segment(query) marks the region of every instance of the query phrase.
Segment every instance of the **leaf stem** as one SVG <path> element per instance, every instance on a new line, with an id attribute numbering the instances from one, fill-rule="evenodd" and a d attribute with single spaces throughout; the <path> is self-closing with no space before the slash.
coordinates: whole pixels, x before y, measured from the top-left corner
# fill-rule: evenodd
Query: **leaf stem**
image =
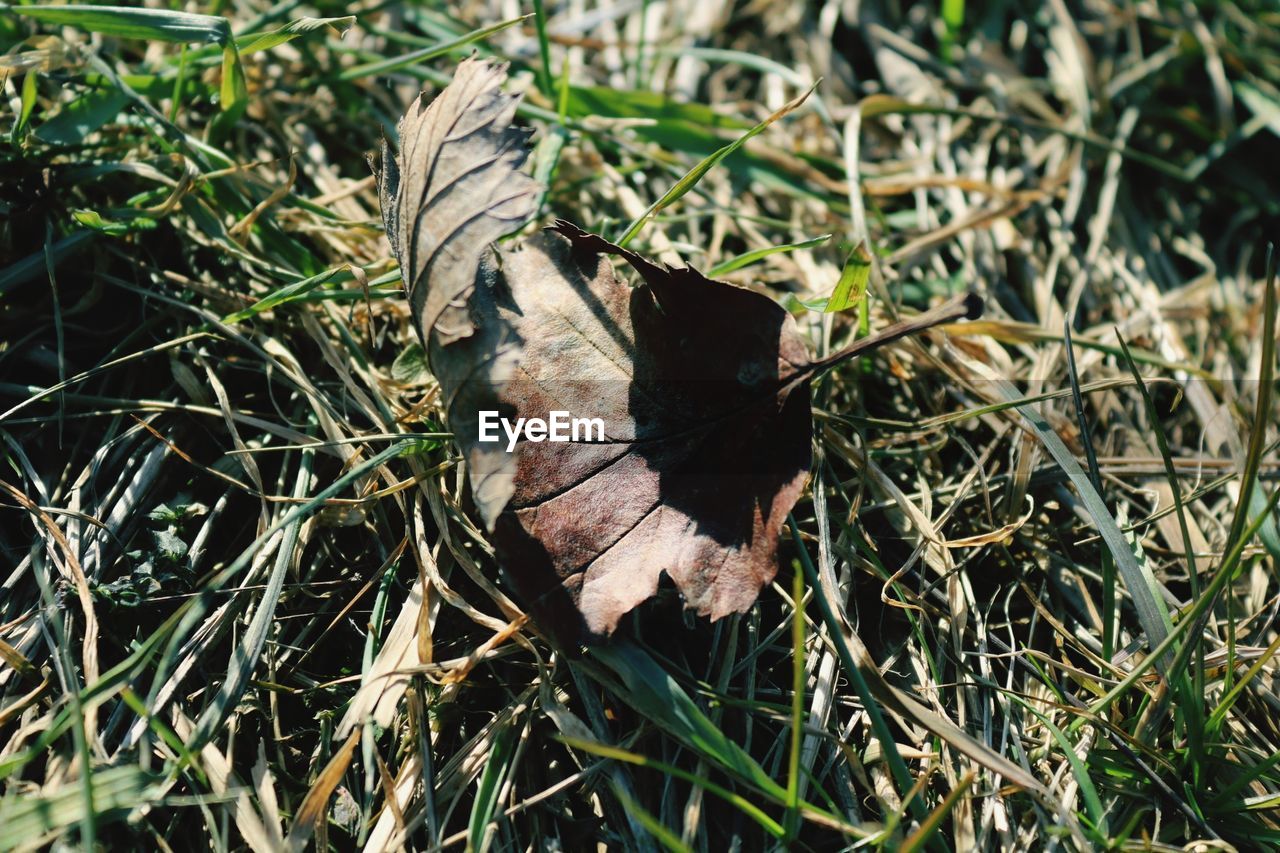
<path id="1" fill-rule="evenodd" d="M 977 319 L 983 311 L 983 301 L 976 293 L 968 292 L 914 317 L 891 325 L 871 335 L 856 340 L 837 352 L 812 364 L 806 372 L 814 373 L 830 368 L 893 341 L 925 331 L 936 326 L 964 319 Z"/>

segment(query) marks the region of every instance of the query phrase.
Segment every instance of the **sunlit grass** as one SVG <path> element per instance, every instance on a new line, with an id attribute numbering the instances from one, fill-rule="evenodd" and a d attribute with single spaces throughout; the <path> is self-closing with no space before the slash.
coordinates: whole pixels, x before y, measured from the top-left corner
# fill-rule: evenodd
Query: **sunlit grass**
<path id="1" fill-rule="evenodd" d="M 1280 846 L 1280 730 L 1277 726 L 1276 289 L 1264 252 L 1280 221 L 1280 18 L 1266 2 L 1073 8 L 1075 19 L 1022 4 L 856 5 L 738 4 L 713 17 L 701 3 L 368 5 L 198 4 L 198 13 L 38 4 L 0 10 L 5 110 L 0 125 L 0 436 L 6 461 L 0 479 L 0 850 L 74 845 L 127 849 L 541 849 L 909 849 L 1167 847 L 1214 841 L 1250 850 Z M 712 624 L 685 614 L 671 589 L 628 616 L 612 644 L 556 650 L 522 613 L 471 514 L 458 459 L 399 288 L 367 159 L 420 90 L 435 91 L 470 52 L 506 58 L 536 145 L 531 169 L 547 186 L 536 228 L 556 216 L 770 294 L 791 310 L 817 358 L 966 288 L 985 296 L 987 315 L 836 369 L 816 383 L 813 475 L 785 536 L 780 574 L 751 612 Z M 842 311 L 822 312 L 843 280 Z"/>

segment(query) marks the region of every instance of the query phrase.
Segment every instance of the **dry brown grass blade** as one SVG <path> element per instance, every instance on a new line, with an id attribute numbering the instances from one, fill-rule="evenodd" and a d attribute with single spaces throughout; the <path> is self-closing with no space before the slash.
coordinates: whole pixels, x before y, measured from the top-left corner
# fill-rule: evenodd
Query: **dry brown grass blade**
<path id="1" fill-rule="evenodd" d="M 19 489 L 6 481 L 0 480 L 0 488 L 7 492 L 26 510 L 30 513 L 60 549 L 85 620 L 81 661 L 84 671 L 84 683 L 87 687 L 99 679 L 98 651 L 98 622 L 88 580 L 74 549 L 70 545 L 62 529 L 53 518 Z M 92 724 L 96 717 L 96 710 L 89 707 L 86 711 L 86 733 L 96 733 L 96 726 Z"/>
<path id="2" fill-rule="evenodd" d="M 43 696 L 50 684 L 47 675 L 27 693 L 16 697 L 7 705 L 0 709 L 0 727 L 5 726 L 17 718 L 29 707 Z"/>
<path id="3" fill-rule="evenodd" d="M 321 822 L 327 818 L 329 800 L 350 764 L 359 741 L 360 730 L 351 733 L 342 745 L 333 755 L 314 781 L 294 816 L 293 822 L 285 839 L 284 849 L 290 853 L 301 853 Z"/>
<path id="4" fill-rule="evenodd" d="M 854 633 L 847 631 L 846 638 L 850 643 L 855 659 L 859 662 L 872 691 L 888 711 L 923 728 L 943 740 L 957 751 L 1011 783 L 1021 786 L 1055 812 L 1061 810 L 1055 798 L 1042 782 L 1011 761 L 984 746 L 945 717 L 926 707 L 904 692 L 885 681 L 866 648 Z"/>
<path id="5" fill-rule="evenodd" d="M 340 738 L 359 731 L 359 726 L 371 717 L 379 726 L 389 725 L 410 680 L 406 672 L 415 665 L 427 663 L 419 658 L 418 632 L 422 629 L 421 613 L 424 607 L 424 590 L 428 587 L 420 578 L 411 589 L 377 656 L 335 730 L 335 736 Z"/>

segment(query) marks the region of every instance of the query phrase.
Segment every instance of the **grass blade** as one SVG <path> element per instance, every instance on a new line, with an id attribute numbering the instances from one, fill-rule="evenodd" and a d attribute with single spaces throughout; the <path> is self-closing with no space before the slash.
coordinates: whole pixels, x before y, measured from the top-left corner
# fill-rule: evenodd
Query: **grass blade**
<path id="1" fill-rule="evenodd" d="M 307 17 L 298 18 L 279 28 L 271 31 L 236 39 L 237 48 L 242 56 L 276 47 L 289 42 L 303 35 L 322 30 L 331 30 L 340 37 L 356 23 L 356 17 L 350 16 L 321 18 Z"/>
<path id="2" fill-rule="evenodd" d="M 794 517 L 790 517 L 789 522 L 791 533 L 798 550 L 808 584 L 817 591 L 817 598 L 823 618 L 832 637 L 842 638 L 836 645 L 847 675 L 854 683 L 855 690 L 866 707 L 873 731 L 880 744 L 883 755 L 901 795 L 911 789 L 911 775 L 904 762 L 880 709 L 880 704 L 844 639 L 844 630 L 826 596 L 831 593 L 821 587 L 817 572 L 807 551 L 803 545 Z M 926 813 L 919 798 L 912 798 L 911 806 L 916 817 L 923 820 Z"/>
<path id="3" fill-rule="evenodd" d="M 1170 633 L 1172 625 L 1164 600 L 1164 592 L 1145 562 L 1141 562 L 1089 478 L 1055 430 L 1034 410 L 1026 406 L 1018 408 L 1024 420 L 1039 437 L 1050 455 L 1070 480 L 1112 556 L 1130 594 L 1141 625 L 1147 636 L 1149 647 L 1157 647 Z M 1017 399 L 1019 395 L 1015 389 L 1002 379 L 993 382 L 1007 400 Z M 1160 664 L 1162 672 L 1169 674 L 1170 660 L 1164 659 Z"/>
<path id="4" fill-rule="evenodd" d="M 713 278 L 718 277 L 754 264 L 772 255 L 810 248 L 821 245 L 830 239 L 830 233 L 820 236 L 793 243 L 767 247 L 747 252 L 729 259 L 709 268 L 705 273 L 707 277 Z"/>
<path id="5" fill-rule="evenodd" d="M 1076 753 L 1075 747 L 1061 730 L 1047 717 L 1018 696 L 1010 695 L 1010 699 L 1025 709 L 1044 725 L 1059 746 L 1071 769 L 1085 803 L 1086 810 L 1093 825 L 1104 837 L 1107 833 L 1106 813 L 1096 787 L 1084 764 Z"/>
<path id="6" fill-rule="evenodd" d="M 648 653 L 632 642 L 624 641 L 592 648 L 591 658 L 600 661 L 622 680 L 626 700 L 631 706 L 700 754 L 715 762 L 733 775 L 781 800 L 786 798 L 786 789 L 780 785 L 701 711 L 690 697 Z"/>
<path id="7" fill-rule="evenodd" d="M 824 313 L 836 313 L 861 305 L 865 297 L 872 267 L 872 257 L 864 240 L 851 250 L 846 260 L 835 288 L 824 309 Z"/>
<path id="8" fill-rule="evenodd" d="M 1066 355 L 1072 398 L 1082 442 L 1084 446 L 1090 479 L 1098 493 L 1102 492 L 1102 482 L 1088 417 L 1084 407 L 1074 352 L 1074 344 L 1072 338 L 1072 318 L 1064 318 L 1064 351 Z M 1103 657 L 1110 661 L 1114 651 L 1116 623 L 1115 618 L 1117 597 L 1115 587 L 1115 563 L 1108 552 L 1103 554 L 1102 567 L 1103 609 Z"/>
<path id="9" fill-rule="evenodd" d="M 1264 425 L 1272 422 L 1272 398 L 1274 391 L 1275 372 L 1277 305 L 1276 282 L 1277 271 L 1274 245 L 1269 245 L 1267 251 L 1264 294 L 1262 352 L 1257 398 L 1252 431 L 1243 465 L 1238 502 L 1227 540 L 1233 542 L 1237 541 L 1251 511 L 1256 512 L 1262 499 L 1257 487 L 1266 440 L 1266 432 Z M 1273 526 L 1275 521 L 1268 519 Z"/>
<path id="10" fill-rule="evenodd" d="M 152 796 L 147 789 L 161 778 L 135 765 L 126 765 L 94 771 L 92 814 L 87 816 L 79 781 L 64 784 L 52 793 L 23 796 L 11 794 L 0 803 L 0 849 L 9 850 L 19 849 L 46 835 L 82 822 L 88 816 L 100 825 L 123 819 L 130 811 L 151 801 Z"/>
<path id="11" fill-rule="evenodd" d="M 491 824 L 501 804 L 500 793 L 507 778 L 520 736 L 524 727 L 522 722 L 516 719 L 509 719 L 502 722 L 499 731 L 493 736 L 493 748 L 489 753 L 479 780 L 469 822 L 468 849 L 482 853 L 490 848 L 492 841 Z"/>
<path id="12" fill-rule="evenodd" d="M 700 162 L 686 174 L 627 228 L 616 242 L 618 246 L 626 247 L 652 217 L 691 191 L 705 174 L 775 122 L 800 107 L 813 92 L 821 81 L 812 84 L 808 90 L 779 109 L 737 139 L 721 148 Z"/>
<path id="13" fill-rule="evenodd" d="M 209 43 L 224 44 L 232 38 L 230 24 L 225 17 L 140 7 L 72 5 L 46 5 L 4 6 L 6 11 L 46 23 L 66 25 L 89 31 L 118 37 L 179 43 Z"/>
<path id="14" fill-rule="evenodd" d="M 969 771 L 952 790 L 948 792 L 943 800 L 905 841 L 900 849 L 901 853 L 915 853 L 924 849 L 930 839 L 940 828 L 943 822 L 976 778 L 976 773 Z"/>
<path id="15" fill-rule="evenodd" d="M 1117 337 L 1125 354 L 1125 360 L 1142 398 L 1165 469 L 1185 551 L 1192 598 L 1199 598 L 1200 590 L 1197 563 L 1187 520 L 1180 482 L 1175 469 L 1168 439 L 1154 402 L 1123 337 L 1117 329 Z M 1188 640 L 1194 647 L 1196 662 L 1193 669 L 1191 689 L 1183 695 L 1179 709 L 1189 717 L 1189 743 L 1191 754 L 1197 758 L 1196 765 L 1198 770 L 1201 753 L 1204 721 L 1202 699 L 1205 695 L 1204 662 L 1201 638 L 1193 634 Z"/>
<path id="16" fill-rule="evenodd" d="M 294 560 L 302 519 L 298 517 L 284 527 L 284 540 L 280 546 L 264 592 L 246 630 L 243 638 L 230 663 L 227 675 L 214 698 L 199 719 L 186 746 L 192 752 L 197 752 L 212 739 L 243 694 L 268 638 L 283 584 L 289 568 Z M 308 450 L 301 453 L 302 460 L 293 492 L 293 498 L 300 501 L 304 498 L 312 477 L 311 463 L 314 453 Z"/>
<path id="17" fill-rule="evenodd" d="M 621 786 L 611 781 L 611 786 L 615 795 L 637 822 L 642 826 L 664 847 L 673 853 L 693 853 L 692 849 L 683 843 L 679 836 L 666 827 L 658 819 L 628 796 Z"/>
<path id="18" fill-rule="evenodd" d="M 285 841 L 284 850 L 288 853 L 302 853 L 320 822 L 324 820 L 329 800 L 350 764 L 361 734 L 358 728 L 347 739 L 322 770 L 308 791 L 297 811 Z"/>
<path id="19" fill-rule="evenodd" d="M 579 738 L 560 736 L 560 740 L 572 747 L 603 757 L 638 766 L 651 768 L 666 775 L 678 778 L 702 788 L 733 805 L 756 822 L 773 837 L 783 840 L 789 832 L 759 808 L 744 797 L 707 779 L 688 772 L 678 767 L 651 759 L 627 750 Z"/>
<path id="20" fill-rule="evenodd" d="M 129 102 L 129 97 L 123 92 L 113 89 L 87 93 L 66 106 L 58 113 L 34 129 L 33 136 L 46 144 L 62 146 L 75 146 L 83 144 L 88 136 L 116 118 Z"/>
<path id="21" fill-rule="evenodd" d="M 788 841 L 794 839 L 800 825 L 799 803 L 800 795 L 800 765 L 803 735 L 806 673 L 806 635 L 804 614 L 805 580 L 801 570 L 793 573 L 792 600 L 792 686 L 790 729 L 790 747 L 786 794 L 786 828 Z"/>
<path id="22" fill-rule="evenodd" d="M 345 70 L 338 75 L 337 79 L 344 81 L 353 81 L 369 77 L 385 75 L 435 58 L 456 51 L 527 20 L 529 16 L 525 16 L 509 19 L 496 24 L 477 29 L 453 39 L 396 57 L 364 63 Z"/>

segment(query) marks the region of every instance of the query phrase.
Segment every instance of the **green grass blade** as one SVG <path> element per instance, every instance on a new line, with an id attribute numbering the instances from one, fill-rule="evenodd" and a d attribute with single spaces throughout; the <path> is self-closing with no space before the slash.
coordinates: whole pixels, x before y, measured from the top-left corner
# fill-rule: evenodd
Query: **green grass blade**
<path id="1" fill-rule="evenodd" d="M 242 111 L 248 97 L 248 84 L 238 49 L 233 40 L 228 40 L 223 50 L 220 92 L 220 105 L 223 112 Z"/>
<path id="2" fill-rule="evenodd" d="M 159 778 L 134 764 L 92 771 L 94 776 L 92 815 L 86 815 L 86 803 L 82 800 L 79 782 L 68 782 L 51 793 L 21 796 L 13 792 L 0 803 L 0 849 L 11 850 L 21 848 L 49 833 L 68 828 L 90 817 L 103 824 L 121 820 L 133 809 L 154 801 L 149 789 Z"/>
<path id="3" fill-rule="evenodd" d="M 862 304 L 870 278 L 872 266 L 872 258 L 864 240 L 851 250 L 847 257 L 836 286 L 824 309 L 824 313 L 834 313 L 844 311 Z"/>
<path id="4" fill-rule="evenodd" d="M 22 138 L 34 109 L 36 102 L 38 91 L 39 72 L 32 68 L 24 77 L 21 91 L 19 111 L 10 133 L 10 145 L 16 147 Z"/>
<path id="5" fill-rule="evenodd" d="M 1028 407 L 1019 407 L 1023 419 L 1039 437 L 1051 456 L 1070 480 L 1114 559 L 1131 597 L 1141 625 L 1146 634 L 1150 648 L 1157 646 L 1169 635 L 1172 625 L 1161 588 L 1145 561 L 1140 561 L 1091 481 L 1057 433 L 1035 410 Z M 1007 400 L 1014 400 L 1020 395 L 1006 382 L 1000 380 L 995 383 Z M 1168 673 L 1169 660 L 1164 660 L 1160 671 Z"/>
<path id="6" fill-rule="evenodd" d="M 1253 681 L 1280 648 L 1280 636 L 1278 636 L 1254 662 L 1246 672 L 1231 688 L 1223 697 L 1210 715 L 1206 725 L 1206 731 L 1211 736 L 1215 735 L 1220 729 L 1230 709 L 1238 700 L 1247 686 Z"/>
<path id="7" fill-rule="evenodd" d="M 976 774 L 970 770 L 946 796 L 940 804 L 935 808 L 912 834 L 904 842 L 898 853 L 916 853 L 923 850 L 964 794 L 972 784 Z"/>
<path id="8" fill-rule="evenodd" d="M 627 228 L 616 242 L 624 248 L 652 217 L 691 191 L 705 174 L 775 122 L 801 106 L 818 86 L 816 81 L 808 90 L 776 111 L 735 140 L 721 148 L 700 162 L 686 174 Z"/>
<path id="9" fill-rule="evenodd" d="M 456 38 L 396 57 L 364 63 L 345 70 L 337 76 L 338 80 L 349 81 L 388 74 L 435 58 L 459 50 L 524 21 L 530 16 L 525 16 L 509 19 L 496 24 L 474 30 Z"/>
<path id="10" fill-rule="evenodd" d="M 1082 443 L 1084 447 L 1090 479 L 1098 493 L 1102 492 L 1102 481 L 1088 417 L 1084 406 L 1074 352 L 1074 343 L 1072 337 L 1072 318 L 1068 317 L 1064 319 L 1064 350 L 1066 357 L 1071 393 Z M 1109 552 L 1103 552 L 1101 565 L 1103 603 L 1102 612 L 1103 627 L 1102 648 L 1104 659 L 1110 661 L 1113 656 L 1115 644 L 1117 594 L 1115 586 L 1115 563 Z"/>
<path id="11" fill-rule="evenodd" d="M 707 277 L 713 278 L 727 274 L 757 263 L 767 257 L 776 254 L 811 248 L 821 245 L 830 239 L 831 234 L 826 234 L 797 242 L 767 247 L 747 252 L 724 261 L 708 269 L 705 273 Z"/>
<path id="12" fill-rule="evenodd" d="M 199 719 L 188 741 L 187 748 L 194 753 L 198 752 L 214 737 L 243 695 L 268 639 L 283 584 L 294 558 L 302 521 L 300 516 L 284 527 L 283 540 L 276 555 L 276 559 L 262 596 L 239 645 L 234 651 L 226 676 L 216 694 Z M 301 453 L 301 461 L 292 496 L 296 501 L 304 499 L 311 479 L 314 451 L 306 450 Z"/>
<path id="13" fill-rule="evenodd" d="M 111 90 L 89 92 L 67 105 L 56 114 L 36 127 L 32 135 L 37 139 L 50 145 L 67 146 L 82 145 L 87 137 L 118 117 L 131 99 L 123 92 L 111 88 Z"/>
<path id="14" fill-rule="evenodd" d="M 693 849 L 685 845 L 678 835 L 665 826 L 662 822 L 628 796 L 621 786 L 611 782 L 611 788 L 621 804 L 635 820 L 649 832 L 664 848 L 673 853 L 693 853 Z"/>
<path id="15" fill-rule="evenodd" d="M 492 748 L 488 755 L 478 783 L 468 826 L 468 850 L 480 853 L 489 849 L 492 842 L 490 826 L 501 804 L 500 794 L 509 772 L 524 725 L 518 719 L 509 719 L 500 724 L 500 730 L 494 735 Z"/>
<path id="16" fill-rule="evenodd" d="M 673 57 L 691 57 L 711 63 L 718 63 L 741 66 L 763 74 L 773 74 L 799 89 L 810 85 L 809 80 L 795 69 L 768 57 L 740 50 L 709 47 L 692 47 L 688 46 L 670 47 L 655 46 L 653 50 L 655 55 Z M 829 125 L 834 124 L 831 114 L 820 95 L 814 98 L 814 111 Z"/>
<path id="17" fill-rule="evenodd" d="M 47 275 L 47 264 L 50 257 L 56 265 L 64 262 L 88 246 L 95 238 L 96 232 L 89 229 L 81 229 L 59 239 L 42 251 L 31 254 L 0 270 L 0 298 L 11 290 Z"/>
<path id="18" fill-rule="evenodd" d="M 551 67 L 550 44 L 547 26 L 547 17 L 543 0 L 533 0 L 535 26 L 538 40 L 540 64 L 536 70 L 539 86 L 544 94 L 549 98 L 555 97 Z"/>
<path id="19" fill-rule="evenodd" d="M 229 21 L 223 17 L 157 9 L 83 5 L 6 7 L 11 11 L 47 23 L 61 24 L 117 37 L 178 43 L 203 43 L 220 45 L 222 49 L 222 76 L 220 88 L 220 105 L 223 112 L 232 114 L 233 118 L 242 112 L 248 96 L 247 80 Z"/>
<path id="20" fill-rule="evenodd" d="M 786 798 L 786 790 L 767 773 L 737 744 L 731 740 L 703 713 L 689 696 L 649 654 L 632 642 L 622 641 L 592 648 L 590 657 L 604 664 L 621 679 L 626 700 L 636 711 L 733 775 L 781 800 Z"/>
<path id="21" fill-rule="evenodd" d="M 224 17 L 150 8 L 69 4 L 55 5 L 3 6 L 3 10 L 47 23 L 66 25 L 89 31 L 118 37 L 179 43 L 192 43 L 203 42 L 224 44 L 232 37 L 228 20 Z"/>
<path id="22" fill-rule="evenodd" d="M 565 94 L 567 113 L 578 118 L 592 116 L 643 119 L 672 131 L 678 128 L 699 129 L 706 131 L 723 130 L 745 131 L 753 127 L 752 123 L 722 113 L 705 104 L 678 100 L 659 92 L 617 89 L 595 86 L 570 86 Z M 637 125 L 637 131 L 643 130 L 644 125 Z"/>
<path id="23" fill-rule="evenodd" d="M 1094 827 L 1105 837 L 1107 833 L 1107 816 L 1096 786 L 1084 763 L 1076 753 L 1075 748 L 1064 732 L 1047 717 L 1017 695 L 1009 694 L 1009 698 L 1035 717 L 1044 725 L 1060 748 L 1061 754 L 1067 761 L 1079 787 L 1080 794 L 1085 804 L 1085 808 Z"/>
<path id="24" fill-rule="evenodd" d="M 1229 549 L 1226 557 L 1199 599 L 1183 614 L 1174 628 L 1160 644 L 1152 649 L 1148 656 L 1135 664 L 1132 670 L 1117 685 L 1088 707 L 1090 718 L 1080 717 L 1066 729 L 1069 733 L 1077 730 L 1092 718 L 1103 713 L 1107 708 L 1123 695 L 1159 661 L 1166 659 L 1174 650 L 1178 640 L 1192 627 L 1196 630 L 1202 630 L 1201 620 L 1205 617 L 1217 596 L 1232 578 L 1239 567 L 1249 542 L 1257 533 L 1268 516 L 1280 503 L 1280 489 L 1276 489 L 1267 500 L 1261 511 L 1249 524 L 1238 539 Z M 1186 663 L 1190 646 L 1184 645 L 1172 662 L 1174 671 Z"/>
<path id="25" fill-rule="evenodd" d="M 802 566 L 808 583 L 815 591 L 815 596 L 829 633 L 836 642 L 836 648 L 842 664 L 866 710 L 874 733 L 881 746 L 882 753 L 902 797 L 912 786 L 912 776 L 903 760 L 882 713 L 878 699 L 873 693 L 861 670 L 844 640 L 843 632 L 839 621 L 826 597 L 826 591 L 821 589 L 817 571 L 800 536 L 799 529 L 794 517 L 789 517 L 790 530 L 800 556 Z M 924 819 L 926 811 L 920 798 L 911 798 L 911 809 L 917 819 Z"/>
<path id="26" fill-rule="evenodd" d="M 663 774 L 684 780 L 705 790 L 733 805 L 754 820 L 773 837 L 781 839 L 786 837 L 787 830 L 746 798 L 710 780 L 669 764 L 651 759 L 630 751 L 600 743 L 561 735 L 558 739 L 570 746 L 602 757 L 656 770 Z"/>
<path id="27" fill-rule="evenodd" d="M 1234 811 L 1233 798 L 1237 797 L 1242 791 L 1263 778 L 1270 771 L 1280 765 L 1280 751 L 1265 756 L 1253 766 L 1246 766 L 1233 763 L 1231 781 L 1208 804 L 1209 809 L 1217 810 L 1222 809 Z"/>
<path id="28" fill-rule="evenodd" d="M 1237 540 L 1251 511 L 1256 512 L 1261 500 L 1261 492 L 1256 493 L 1266 440 L 1266 431 L 1264 425 L 1272 422 L 1272 402 L 1275 374 L 1277 305 L 1276 282 L 1277 271 L 1274 245 L 1269 245 L 1267 253 L 1263 312 L 1264 316 L 1261 363 L 1255 412 L 1240 485 L 1240 497 L 1227 539 L 1231 543 Z"/>
<path id="29" fill-rule="evenodd" d="M 338 267 L 282 287 L 262 298 L 249 307 L 228 315 L 221 322 L 231 325 L 301 298 L 322 285 L 342 283 L 354 278 L 345 267 Z"/>
<path id="30" fill-rule="evenodd" d="M 1117 331 L 1117 337 L 1125 354 L 1125 360 L 1142 398 L 1165 469 L 1166 477 L 1170 487 L 1186 558 L 1192 598 L 1198 598 L 1200 593 L 1198 571 L 1180 483 L 1175 468 L 1167 436 L 1154 402 L 1122 335 Z M 1199 759 L 1202 747 L 1204 680 L 1203 650 L 1200 637 L 1193 635 L 1187 641 L 1193 644 L 1196 661 L 1192 675 L 1192 689 L 1185 694 L 1179 708 L 1189 719 L 1189 744 L 1192 754 Z"/>
<path id="31" fill-rule="evenodd" d="M 963 25 L 965 14 L 965 0 L 942 0 L 941 16 L 943 21 L 944 27 L 941 37 L 941 45 L 943 58 L 950 62 L 954 62 L 955 58 L 956 41 Z"/>
<path id="32" fill-rule="evenodd" d="M 799 801 L 800 797 L 800 765 L 803 737 L 806 672 L 806 636 L 804 612 L 805 582 L 803 572 L 798 570 L 793 574 L 791 623 L 792 631 L 792 688 L 790 726 L 790 746 L 786 794 L 786 828 L 788 840 L 793 840 L 800 827 Z"/>
<path id="33" fill-rule="evenodd" d="M 273 48 L 307 34 L 322 30 L 331 30 L 340 37 L 356 23 L 355 16 L 321 18 L 305 17 L 296 19 L 277 29 L 244 37 L 237 37 L 235 41 L 241 56 Z"/>

